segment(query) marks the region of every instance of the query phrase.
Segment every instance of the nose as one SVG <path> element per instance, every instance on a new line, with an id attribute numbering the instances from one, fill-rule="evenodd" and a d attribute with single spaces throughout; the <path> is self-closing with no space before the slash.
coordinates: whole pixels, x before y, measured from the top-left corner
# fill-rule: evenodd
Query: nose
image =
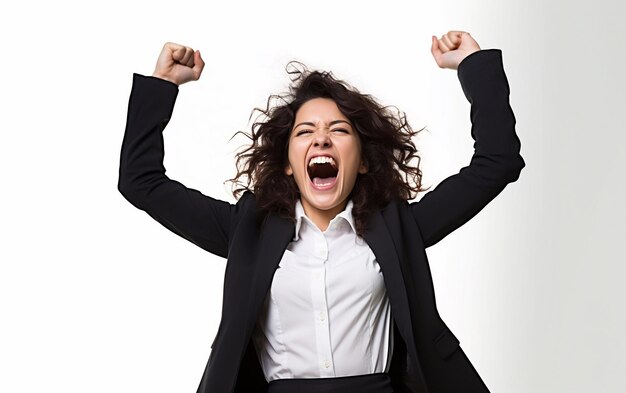
<path id="1" fill-rule="evenodd" d="M 324 130 L 319 130 L 316 134 L 314 138 L 314 146 L 319 147 L 330 147 L 331 145 L 330 133 Z"/>

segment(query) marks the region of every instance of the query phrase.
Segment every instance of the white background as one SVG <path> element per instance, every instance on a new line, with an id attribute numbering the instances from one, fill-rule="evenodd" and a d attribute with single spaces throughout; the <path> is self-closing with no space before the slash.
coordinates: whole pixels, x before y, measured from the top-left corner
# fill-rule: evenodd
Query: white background
<path id="1" fill-rule="evenodd" d="M 428 251 L 440 313 L 492 392 L 624 392 L 626 360 L 624 288 L 625 148 L 624 5 L 619 1 L 532 1 L 361 2 L 315 1 L 217 2 L 106 2 L 35 1 L 0 6 L 2 127 L 0 143 L 2 178 L 0 269 L 0 392 L 196 392 L 219 321 L 225 261 L 174 235 L 127 202 L 117 190 L 119 157 L 133 72 L 151 75 L 163 43 L 172 41 L 200 49 L 207 63 L 200 81 L 182 85 L 171 122 L 165 132 L 167 176 L 215 197 L 235 202 L 224 181 L 234 176 L 234 151 L 247 141 L 229 136 L 248 127 L 250 111 L 287 87 L 286 62 L 296 58 L 312 68 L 328 69 L 366 93 L 405 111 L 414 129 L 428 127 L 416 140 L 423 158 L 424 184 L 434 186 L 469 163 L 472 152 L 468 106 L 454 70 L 439 70 L 430 54 L 430 37 L 452 30 L 468 30 L 484 49 L 502 48 L 525 166 L 521 176 L 476 217 Z"/>

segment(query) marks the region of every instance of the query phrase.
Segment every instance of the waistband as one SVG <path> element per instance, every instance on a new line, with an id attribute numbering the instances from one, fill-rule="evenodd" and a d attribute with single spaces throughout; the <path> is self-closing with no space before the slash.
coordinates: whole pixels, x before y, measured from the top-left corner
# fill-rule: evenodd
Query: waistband
<path id="1" fill-rule="evenodd" d="M 393 393 L 393 390 L 390 378 L 387 373 L 376 373 L 363 375 L 323 378 L 307 378 L 279 379 L 270 381 L 268 387 L 268 393 L 368 393 Z"/>

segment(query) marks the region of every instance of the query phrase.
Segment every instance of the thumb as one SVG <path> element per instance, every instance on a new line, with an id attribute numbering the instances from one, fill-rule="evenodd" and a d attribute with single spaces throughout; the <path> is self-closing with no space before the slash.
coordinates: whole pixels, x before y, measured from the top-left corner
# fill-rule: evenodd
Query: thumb
<path id="1" fill-rule="evenodd" d="M 202 58 L 199 50 L 196 50 L 194 54 L 194 67 L 193 65 L 192 71 L 197 80 L 200 76 L 202 72 L 205 65 L 205 63 Z"/>
<path id="2" fill-rule="evenodd" d="M 438 63 L 437 59 L 442 55 L 442 52 L 440 48 L 438 43 L 438 39 L 434 35 L 430 38 L 432 39 L 431 48 L 431 52 L 433 56 L 437 62 Z"/>

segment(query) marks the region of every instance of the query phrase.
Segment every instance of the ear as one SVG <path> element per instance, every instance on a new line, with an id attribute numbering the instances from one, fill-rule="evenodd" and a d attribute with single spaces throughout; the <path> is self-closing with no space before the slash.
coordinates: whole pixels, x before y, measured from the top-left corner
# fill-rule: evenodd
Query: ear
<path id="1" fill-rule="evenodd" d="M 287 168 L 286 166 L 285 171 L 286 175 L 290 176 L 293 175 L 293 171 L 291 167 L 291 165 L 287 165 Z"/>
<path id="2" fill-rule="evenodd" d="M 363 174 L 367 173 L 368 171 L 368 169 L 366 165 L 363 160 L 362 160 L 359 167 L 358 173 Z"/>

